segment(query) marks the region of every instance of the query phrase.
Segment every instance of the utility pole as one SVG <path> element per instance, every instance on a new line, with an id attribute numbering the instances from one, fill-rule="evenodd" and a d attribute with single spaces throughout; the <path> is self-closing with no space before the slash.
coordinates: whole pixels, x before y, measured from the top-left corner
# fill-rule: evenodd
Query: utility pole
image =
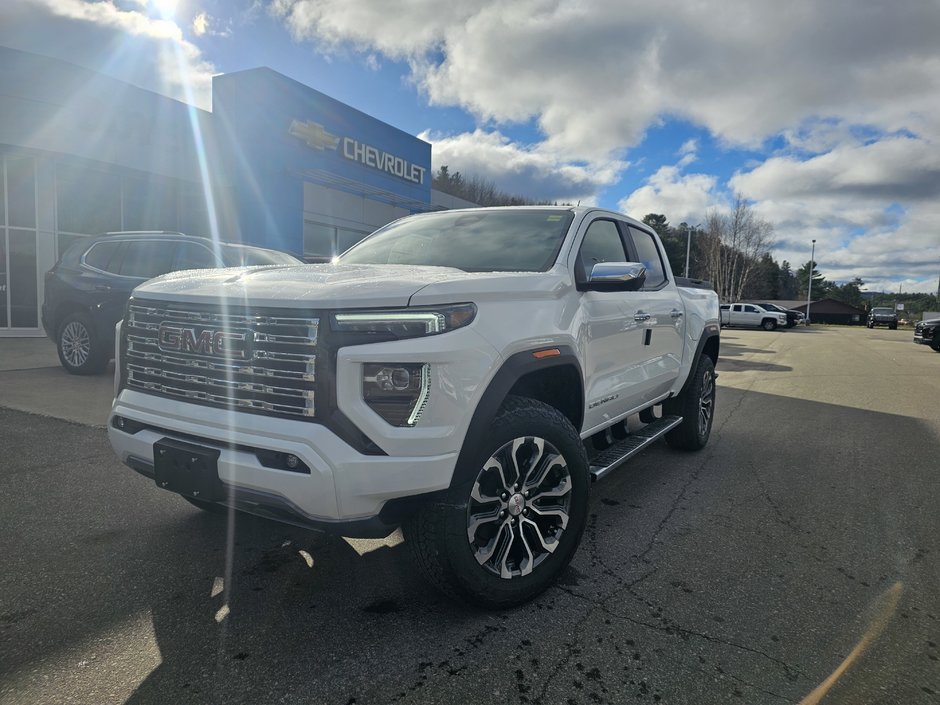
<path id="1" fill-rule="evenodd" d="M 812 239 L 812 252 L 809 265 L 808 278 L 808 290 L 806 312 L 806 325 L 810 325 L 810 310 L 811 302 L 812 280 L 815 267 L 814 256 L 816 239 Z"/>

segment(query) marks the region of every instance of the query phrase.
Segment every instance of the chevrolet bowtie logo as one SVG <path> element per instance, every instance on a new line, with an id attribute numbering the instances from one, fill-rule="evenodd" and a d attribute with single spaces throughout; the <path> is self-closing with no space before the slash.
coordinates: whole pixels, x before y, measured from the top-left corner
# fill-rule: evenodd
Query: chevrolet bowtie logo
<path id="1" fill-rule="evenodd" d="M 289 129 L 289 134 L 302 140 L 310 147 L 320 150 L 329 149 L 336 150 L 340 141 L 340 137 L 327 132 L 322 125 L 312 122 L 303 122 L 293 119 Z"/>

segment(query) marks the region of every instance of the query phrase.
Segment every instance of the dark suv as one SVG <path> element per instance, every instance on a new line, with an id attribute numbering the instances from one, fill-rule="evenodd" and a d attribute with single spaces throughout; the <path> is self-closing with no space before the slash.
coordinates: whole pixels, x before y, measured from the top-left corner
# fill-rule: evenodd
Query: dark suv
<path id="1" fill-rule="evenodd" d="M 46 333 L 56 344 L 61 365 L 72 374 L 88 375 L 101 372 L 113 356 L 115 323 L 122 318 L 126 302 L 134 288 L 146 280 L 173 271 L 238 266 L 300 264 L 300 260 L 286 253 L 262 248 L 230 244 L 213 245 L 212 240 L 167 232 L 119 232 L 86 239 L 71 245 L 45 277 L 45 294 L 42 309 L 42 323 Z"/>
<path id="2" fill-rule="evenodd" d="M 918 322 L 915 327 L 914 342 L 930 346 L 935 352 L 940 352 L 940 318 L 934 318 Z"/>
<path id="3" fill-rule="evenodd" d="M 768 302 L 751 302 L 756 304 L 767 310 L 786 314 L 787 318 L 786 328 L 792 328 L 802 322 L 805 318 L 804 314 L 798 311 L 784 308 L 776 304 Z"/>
<path id="4" fill-rule="evenodd" d="M 897 329 L 898 323 L 898 317 L 896 312 L 893 308 L 881 307 L 875 307 L 870 311 L 867 324 L 867 328 L 873 328 L 877 325 L 887 325 L 892 330 Z"/>

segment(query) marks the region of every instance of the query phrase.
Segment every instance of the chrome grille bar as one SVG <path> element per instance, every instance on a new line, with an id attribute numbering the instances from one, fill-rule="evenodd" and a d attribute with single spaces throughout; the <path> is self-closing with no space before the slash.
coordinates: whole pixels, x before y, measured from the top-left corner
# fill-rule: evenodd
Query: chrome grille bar
<path id="1" fill-rule="evenodd" d="M 193 402 L 257 413 L 284 415 L 309 420 L 315 416 L 316 378 L 315 372 L 319 317 L 293 311 L 230 309 L 194 305 L 191 311 L 185 303 L 140 302 L 131 301 L 124 324 L 125 338 L 124 364 L 125 380 L 128 387 Z M 168 337 L 160 337 L 163 326 L 172 326 L 176 348 L 168 349 Z M 179 343 L 180 331 L 189 332 L 189 347 Z M 222 335 L 224 345 L 209 346 L 213 335 Z"/>

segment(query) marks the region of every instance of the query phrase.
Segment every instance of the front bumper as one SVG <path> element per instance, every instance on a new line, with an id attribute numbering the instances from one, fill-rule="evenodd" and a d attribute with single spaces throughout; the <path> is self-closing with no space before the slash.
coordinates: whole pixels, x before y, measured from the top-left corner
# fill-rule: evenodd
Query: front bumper
<path id="1" fill-rule="evenodd" d="M 219 450 L 218 474 L 228 493 L 227 505 L 272 519 L 349 536 L 385 536 L 395 528 L 398 517 L 390 508 L 403 508 L 408 498 L 448 488 L 457 459 L 457 452 L 415 457 L 361 454 L 321 424 L 219 410 L 184 402 L 179 402 L 125 389 L 114 400 L 108 431 L 110 443 L 122 462 L 144 475 L 153 476 L 154 443 L 166 437 Z M 258 450 L 296 455 L 309 469 L 309 473 L 269 467 L 262 463 Z M 116 416 L 132 421 L 135 433 L 120 430 L 112 423 Z"/>

